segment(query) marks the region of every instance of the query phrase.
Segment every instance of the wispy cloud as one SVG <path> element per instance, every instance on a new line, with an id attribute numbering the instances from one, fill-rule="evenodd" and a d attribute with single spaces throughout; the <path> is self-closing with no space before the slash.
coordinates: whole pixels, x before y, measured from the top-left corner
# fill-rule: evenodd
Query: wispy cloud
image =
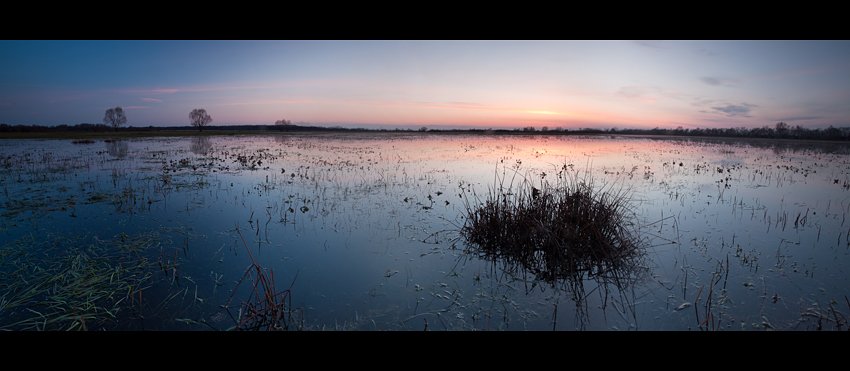
<path id="1" fill-rule="evenodd" d="M 480 104 L 482 105 L 448 105 L 433 104 L 429 105 L 423 105 L 419 106 L 415 105 L 411 105 L 414 107 L 427 108 L 439 109 L 460 110 L 469 110 L 498 111 L 514 111 L 516 110 L 503 107 L 496 107 Z M 399 106 L 412 106 L 410 105 L 403 105 L 403 104 Z"/>
<path id="2" fill-rule="evenodd" d="M 767 75 L 758 76 L 747 78 L 721 78 L 708 76 L 699 78 L 704 83 L 713 86 L 734 86 L 738 84 L 760 81 L 771 80 L 777 80 L 826 73 L 850 69 L 850 65 L 845 64 L 835 64 L 802 70 L 780 72 Z"/>
<path id="3" fill-rule="evenodd" d="M 744 103 L 738 105 L 727 104 L 722 106 L 709 107 L 714 111 L 710 111 L 702 110 L 698 112 L 705 113 L 718 114 L 723 115 L 727 117 L 739 117 L 748 118 L 753 117 L 749 115 L 753 107 L 759 107 L 756 105 Z"/>
<path id="4" fill-rule="evenodd" d="M 696 51 L 696 53 L 703 56 L 710 57 L 717 55 L 721 54 L 720 53 L 714 50 L 709 49 L 705 48 L 701 48 Z"/>
<path id="5" fill-rule="evenodd" d="M 658 87 L 634 86 L 623 86 L 616 92 L 612 94 L 618 97 L 652 103 L 656 102 L 658 94 L 665 95 Z"/>
<path id="6" fill-rule="evenodd" d="M 837 63 L 834 64 L 801 70 L 785 72 L 756 78 L 752 80 L 771 80 L 788 78 L 833 72 L 850 69 L 850 64 L 846 63 Z"/>
<path id="7" fill-rule="evenodd" d="M 646 92 L 645 88 L 638 86 L 624 86 L 619 89 L 614 95 L 626 98 L 636 98 L 641 96 Z"/>
<path id="8" fill-rule="evenodd" d="M 556 112 L 550 111 L 541 111 L 525 110 L 527 111 L 522 111 L 524 112 L 537 114 L 556 115 L 564 115 L 565 113 Z"/>
<path id="9" fill-rule="evenodd" d="M 715 86 L 721 85 L 721 80 L 716 78 L 710 77 L 702 77 L 701 80 L 702 81 L 706 84 L 710 85 Z"/>
<path id="10" fill-rule="evenodd" d="M 692 105 L 696 107 L 705 107 L 713 104 L 717 101 L 716 100 L 700 97 L 696 97 L 692 99 L 694 100 L 693 101 Z"/>
<path id="11" fill-rule="evenodd" d="M 463 106 L 470 106 L 487 107 L 487 105 L 482 103 L 474 102 L 465 102 L 457 101 L 454 101 L 450 102 L 446 102 L 452 105 Z"/>
<path id="12" fill-rule="evenodd" d="M 121 107 L 124 109 L 142 109 L 151 108 L 148 106 L 129 106 L 125 107 Z"/>
<path id="13" fill-rule="evenodd" d="M 190 88 L 180 89 L 181 92 L 193 92 L 216 91 L 241 90 L 256 89 L 262 89 L 275 88 L 280 86 L 257 85 L 252 86 L 222 86 L 212 87 L 194 88 Z"/>
<path id="14" fill-rule="evenodd" d="M 703 77 L 699 79 L 704 83 L 708 85 L 715 86 L 733 86 L 736 84 L 746 81 L 747 80 L 741 79 L 725 78 L 707 77 Z"/>
<path id="15" fill-rule="evenodd" d="M 665 49 L 666 47 L 662 45 L 662 42 L 653 40 L 637 40 L 639 41 L 634 41 L 634 43 L 640 46 L 652 49 Z"/>
<path id="16" fill-rule="evenodd" d="M 314 103 L 314 101 L 306 100 L 271 100 L 267 101 L 245 102 L 227 103 L 215 104 L 210 106 L 229 106 L 248 105 L 252 105 L 275 104 L 283 104 L 306 103 Z"/>
<path id="17" fill-rule="evenodd" d="M 163 101 L 159 99 L 149 98 L 141 98 L 142 100 L 150 102 L 155 102 L 160 103 Z"/>
<path id="18" fill-rule="evenodd" d="M 181 91 L 180 89 L 141 89 L 130 88 L 126 89 L 118 89 L 117 92 L 127 94 L 172 94 Z M 108 90 L 109 92 L 113 92 L 112 90 Z"/>
<path id="19" fill-rule="evenodd" d="M 453 102 L 439 103 L 423 101 L 417 101 L 401 103 L 391 102 L 380 102 L 369 101 L 361 103 L 364 104 L 380 107 L 403 108 L 419 108 L 442 109 L 467 110 L 496 110 L 503 111 L 508 109 L 501 107 L 495 107 L 489 104 L 478 103 L 474 102 Z"/>
<path id="20" fill-rule="evenodd" d="M 235 90 L 257 88 L 264 88 L 261 86 L 231 86 L 229 87 L 214 87 L 192 88 L 186 88 L 154 89 L 150 89 L 138 90 L 134 89 L 128 90 L 121 91 L 127 93 L 146 94 L 172 94 L 180 92 L 195 92 L 214 91 Z"/>
<path id="21" fill-rule="evenodd" d="M 499 104 L 490 104 L 474 102 L 460 102 L 454 101 L 442 104 L 431 102 L 390 103 L 380 103 L 374 105 L 381 107 L 417 108 L 451 110 L 463 110 L 486 111 L 516 112 L 525 113 L 556 115 L 566 115 L 571 113 L 560 112 L 545 110 L 533 110 L 507 106 Z"/>
<path id="22" fill-rule="evenodd" d="M 353 81 L 341 79 L 316 79 L 312 80 L 302 80 L 290 81 L 266 85 L 236 85 L 214 86 L 196 86 L 173 88 L 143 89 L 128 89 L 122 91 L 127 93 L 148 94 L 168 94 L 190 92 L 230 91 L 231 90 L 252 90 L 297 87 L 326 86 L 332 86 L 351 85 Z"/>
<path id="23" fill-rule="evenodd" d="M 791 121 L 810 120 L 815 120 L 828 118 L 830 117 L 818 116 L 805 116 L 803 117 L 794 117 L 780 118 L 776 120 L 781 121 Z"/>

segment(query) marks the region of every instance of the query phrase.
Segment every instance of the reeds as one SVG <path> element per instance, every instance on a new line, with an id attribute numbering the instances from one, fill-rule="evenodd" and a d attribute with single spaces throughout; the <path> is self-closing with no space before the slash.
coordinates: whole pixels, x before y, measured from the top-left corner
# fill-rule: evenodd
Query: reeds
<path id="1" fill-rule="evenodd" d="M 473 205 L 465 198 L 466 220 L 460 235 L 465 238 L 473 252 L 486 259 L 503 262 L 508 270 L 515 272 L 521 268 L 536 275 L 536 279 L 551 282 L 562 281 L 569 282 L 577 289 L 583 278 L 614 278 L 620 285 L 621 279 L 631 276 L 634 267 L 641 266 L 639 260 L 644 256 L 629 204 L 630 196 L 628 191 L 609 187 L 597 187 L 586 172 L 583 176 L 564 165 L 558 175 L 558 181 L 554 185 L 541 181 L 539 188 L 535 187 L 527 176 L 520 176 L 521 180 L 515 185 L 516 174 L 508 186 L 504 186 L 504 171 L 489 192 L 486 201 Z"/>
<path id="2" fill-rule="evenodd" d="M 806 329 L 813 329 L 818 331 L 829 330 L 834 330 L 841 331 L 843 326 L 848 326 L 846 331 L 850 331 L 850 322 L 844 314 L 834 308 L 833 305 L 839 303 L 833 299 L 828 303 L 828 307 L 825 314 L 822 306 L 818 300 L 815 304 L 816 309 L 810 307 L 803 312 L 797 326 L 809 320 L 809 323 Z M 849 310 L 850 308 L 850 300 L 846 295 L 844 298 Z"/>
<path id="3" fill-rule="evenodd" d="M 275 285 L 273 270 L 268 271 L 255 261 L 237 225 L 236 230 L 243 242 L 252 262 L 239 282 L 224 307 L 237 324 L 230 330 L 288 330 L 294 327 L 290 290 L 294 284 L 297 274 L 289 288 L 278 292 Z M 229 312 L 229 305 L 238 289 L 246 278 L 250 278 L 251 286 L 249 297 L 243 301 L 236 318 Z"/>

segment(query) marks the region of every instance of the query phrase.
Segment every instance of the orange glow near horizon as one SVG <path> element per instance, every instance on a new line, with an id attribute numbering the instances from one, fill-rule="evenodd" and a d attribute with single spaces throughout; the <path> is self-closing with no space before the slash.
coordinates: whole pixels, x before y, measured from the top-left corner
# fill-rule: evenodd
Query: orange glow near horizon
<path id="1" fill-rule="evenodd" d="M 238 122 L 244 124 L 270 124 L 282 118 L 297 122 L 305 122 L 310 125 L 329 126 L 379 125 L 389 127 L 425 126 L 435 128 L 440 126 L 455 127 L 499 128 L 543 127 L 572 129 L 593 127 L 605 129 L 615 127 L 620 129 L 637 128 L 641 129 L 686 127 L 690 126 L 674 113 L 655 114 L 651 119 L 642 118 L 650 113 L 612 105 L 613 109 L 605 109 L 604 106 L 576 103 L 570 106 L 582 106 L 579 110 L 566 110 L 556 105 L 531 109 L 523 108 L 524 103 L 509 104 L 501 102 L 450 102 L 446 104 L 435 104 L 431 102 L 383 102 L 356 100 L 297 100 L 277 99 L 258 101 L 230 102 L 206 105 L 226 110 L 219 122 Z"/>

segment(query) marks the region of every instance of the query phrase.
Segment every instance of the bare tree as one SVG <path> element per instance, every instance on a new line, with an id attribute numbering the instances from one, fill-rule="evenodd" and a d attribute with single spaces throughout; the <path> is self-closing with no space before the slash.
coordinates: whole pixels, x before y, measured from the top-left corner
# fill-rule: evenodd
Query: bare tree
<path id="1" fill-rule="evenodd" d="M 775 124 L 775 129 L 777 136 L 785 136 L 789 131 L 789 125 L 783 122 L 780 122 Z"/>
<path id="2" fill-rule="evenodd" d="M 287 120 L 283 119 L 284 120 L 277 120 L 275 123 L 276 127 L 277 125 L 280 131 L 283 131 L 284 128 L 288 128 L 287 129 L 292 126 L 292 124 L 291 120 Z"/>
<path id="3" fill-rule="evenodd" d="M 198 128 L 200 132 L 203 128 L 203 127 L 213 121 L 210 115 L 206 111 L 205 109 L 195 109 L 188 115 L 191 120 L 191 125 Z"/>
<path id="4" fill-rule="evenodd" d="M 107 109 L 104 116 L 103 120 L 105 124 L 110 126 L 115 129 L 117 133 L 119 126 L 126 124 L 127 119 L 122 108 L 119 105 L 119 107 Z"/>

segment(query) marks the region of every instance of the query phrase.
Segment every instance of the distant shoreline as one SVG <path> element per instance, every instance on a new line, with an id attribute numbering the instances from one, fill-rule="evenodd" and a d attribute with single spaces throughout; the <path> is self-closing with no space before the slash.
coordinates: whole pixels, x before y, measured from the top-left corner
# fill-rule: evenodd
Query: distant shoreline
<path id="1" fill-rule="evenodd" d="M 600 131 L 538 131 L 532 132 L 509 130 L 436 130 L 420 131 L 322 128 L 318 130 L 309 130 L 310 128 L 300 128 L 300 130 L 281 131 L 275 130 L 239 130 L 211 128 L 201 131 L 195 129 L 145 130 L 132 130 L 127 128 L 118 131 L 98 132 L 76 132 L 72 131 L 56 132 L 0 132 L 0 140 L 7 139 L 71 139 L 97 139 L 163 137 L 196 137 L 250 135 L 283 135 L 287 136 L 349 134 L 382 136 L 405 135 L 487 135 L 510 136 L 581 136 L 596 137 L 601 136 L 663 139 L 726 140 L 765 142 L 764 141 L 791 143 L 821 143 L 850 144 L 848 140 L 804 138 L 769 138 L 734 136 L 704 135 L 648 134 L 640 134 Z"/>
<path id="2" fill-rule="evenodd" d="M 772 127 L 767 125 L 756 128 L 703 128 L 685 129 L 680 126 L 675 129 L 662 129 L 657 127 L 652 129 L 602 129 L 586 128 L 566 129 L 561 127 L 551 128 L 547 127 L 537 128 L 531 126 L 510 129 L 502 128 L 436 129 L 423 126 L 417 129 L 386 128 L 370 129 L 361 127 L 351 128 L 336 126 L 330 127 L 299 125 L 229 125 L 217 126 L 207 125 L 201 130 L 194 126 L 144 127 L 116 127 L 103 124 L 82 123 L 74 126 L 65 125 L 53 126 L 0 124 L 0 138 L 63 138 L 78 139 L 108 137 L 146 137 L 232 135 L 270 133 L 290 134 L 297 133 L 367 133 L 371 134 L 388 133 L 403 133 L 407 134 L 422 133 L 467 134 L 548 135 L 604 135 L 660 137 L 760 139 L 764 140 L 850 142 L 850 127 L 834 127 L 809 129 L 801 126 L 792 127 L 784 122 L 779 122 Z"/>

